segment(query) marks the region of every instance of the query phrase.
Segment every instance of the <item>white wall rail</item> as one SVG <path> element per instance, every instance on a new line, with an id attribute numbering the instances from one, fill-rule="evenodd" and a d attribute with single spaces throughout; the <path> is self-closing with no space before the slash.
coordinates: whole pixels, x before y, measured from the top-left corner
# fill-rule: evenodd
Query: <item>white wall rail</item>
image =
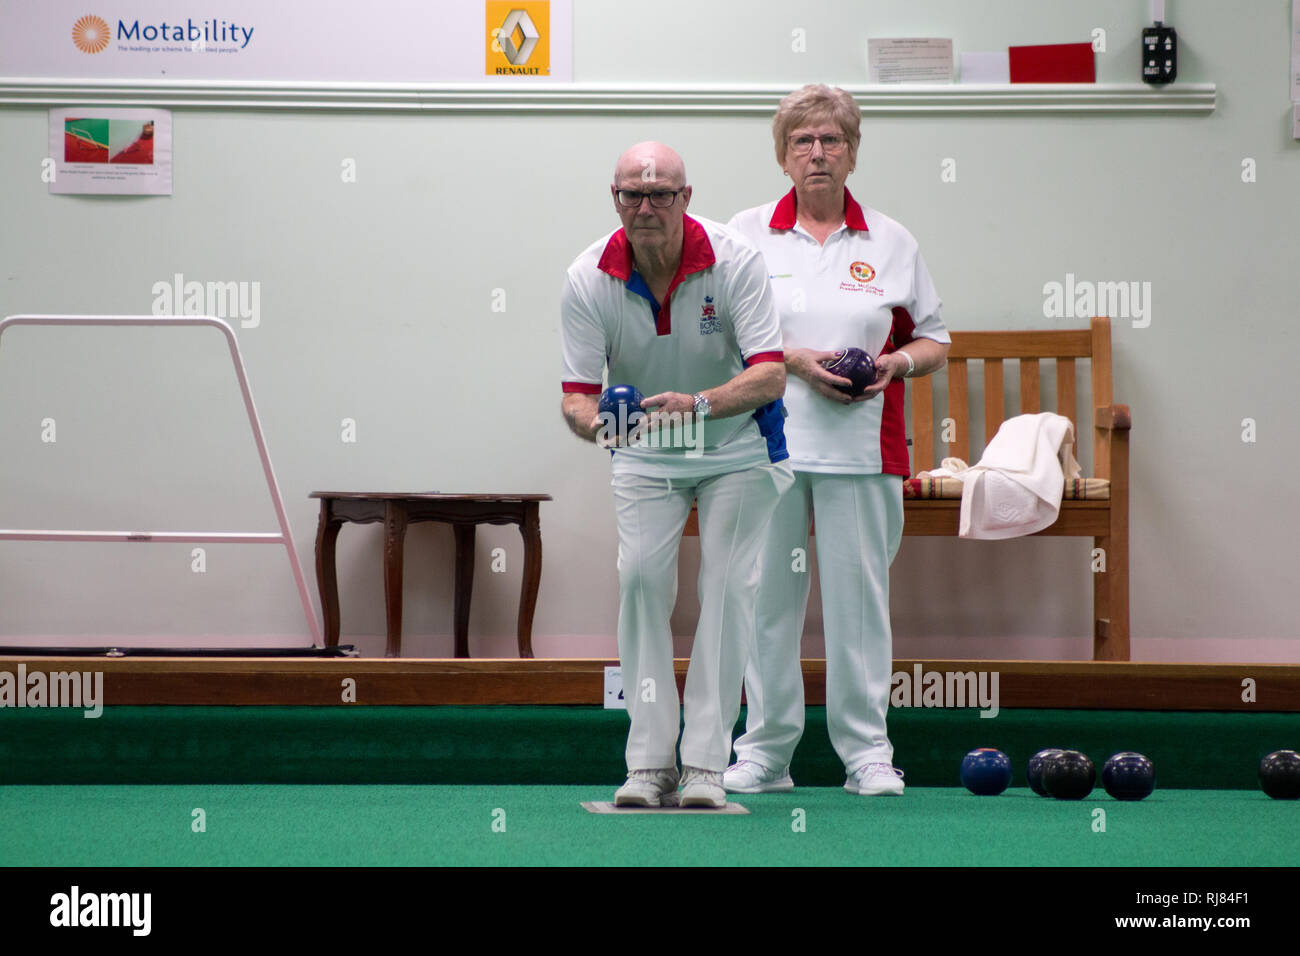
<path id="1" fill-rule="evenodd" d="M 411 111 L 477 113 L 670 114 L 771 115 L 781 99 L 799 84 L 531 84 L 527 85 L 378 83 L 370 84 L 315 82 L 0 78 L 0 105 L 39 107 L 136 107 L 313 111 Z M 1164 87 L 1136 84 L 930 84 L 845 85 L 866 114 L 1093 113 L 1106 114 L 1143 113 L 1210 114 L 1216 107 L 1215 83 L 1179 83 Z"/>

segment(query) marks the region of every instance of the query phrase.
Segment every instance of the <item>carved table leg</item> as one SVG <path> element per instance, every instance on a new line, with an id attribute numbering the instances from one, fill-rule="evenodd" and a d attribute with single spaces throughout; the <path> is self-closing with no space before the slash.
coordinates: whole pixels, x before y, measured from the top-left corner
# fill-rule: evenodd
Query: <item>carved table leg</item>
<path id="1" fill-rule="evenodd" d="M 406 506 L 401 502 L 389 500 L 385 505 L 385 540 L 384 565 L 387 633 L 386 657 L 400 657 L 402 617 L 404 540 L 407 522 Z"/>
<path id="2" fill-rule="evenodd" d="M 316 546 L 316 566 L 318 587 L 324 619 L 325 646 L 330 647 L 338 646 L 340 631 L 340 617 L 335 553 L 336 540 L 343 522 L 332 517 L 330 500 L 322 498 Z"/>
<path id="3" fill-rule="evenodd" d="M 531 643 L 531 632 L 542 566 L 542 546 L 539 523 L 539 507 L 537 502 L 527 502 L 524 507 L 524 520 L 520 526 L 525 548 L 525 560 L 518 621 L 518 638 L 519 654 L 521 658 L 534 658 Z"/>

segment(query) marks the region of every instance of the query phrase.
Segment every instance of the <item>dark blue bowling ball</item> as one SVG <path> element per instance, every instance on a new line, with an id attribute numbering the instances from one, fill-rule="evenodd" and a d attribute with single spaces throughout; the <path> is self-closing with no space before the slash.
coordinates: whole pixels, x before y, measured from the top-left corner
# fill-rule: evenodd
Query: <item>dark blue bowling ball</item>
<path id="1" fill-rule="evenodd" d="M 837 353 L 836 358 L 823 361 L 822 366 L 832 374 L 850 380 L 851 386 L 833 386 L 846 394 L 856 396 L 861 394 L 876 381 L 877 373 L 876 367 L 870 355 L 858 348 L 849 348 Z"/>
<path id="2" fill-rule="evenodd" d="M 1005 753 L 993 748 L 979 748 L 968 753 L 962 760 L 960 777 L 962 784 L 971 792 L 978 795 L 997 795 L 1003 792 L 1009 785 L 1012 773 L 1010 760 Z"/>
<path id="3" fill-rule="evenodd" d="M 599 402 L 598 411 L 601 416 L 610 415 L 609 426 L 612 430 L 620 430 L 625 424 L 629 433 L 646 414 L 640 405 L 645 398 L 638 389 L 630 385 L 622 384 L 609 387 L 603 393 Z"/>
<path id="4" fill-rule="evenodd" d="M 1300 799 L 1300 754 L 1293 750 L 1281 750 L 1268 754 L 1261 762 L 1259 769 L 1259 776 L 1261 787 L 1268 796 L 1277 799 Z"/>
<path id="5" fill-rule="evenodd" d="M 1116 799 L 1128 801 L 1140 800 L 1150 795 L 1155 788 L 1155 772 L 1153 762 L 1144 755 L 1134 752 L 1119 752 L 1110 757 L 1103 766 L 1102 781 L 1106 792 Z"/>
<path id="6" fill-rule="evenodd" d="M 1067 750 L 1046 759 L 1043 774 L 1044 787 L 1052 797 L 1064 800 L 1081 800 L 1091 792 L 1096 782 L 1096 772 L 1094 764 L 1088 756 L 1078 751 Z"/>
<path id="7" fill-rule="evenodd" d="M 1027 781 L 1032 791 L 1040 796 L 1049 796 L 1043 782 L 1043 774 L 1047 760 L 1061 753 L 1061 749 L 1051 748 L 1042 750 L 1032 756 L 1027 763 L 1026 774 Z"/>

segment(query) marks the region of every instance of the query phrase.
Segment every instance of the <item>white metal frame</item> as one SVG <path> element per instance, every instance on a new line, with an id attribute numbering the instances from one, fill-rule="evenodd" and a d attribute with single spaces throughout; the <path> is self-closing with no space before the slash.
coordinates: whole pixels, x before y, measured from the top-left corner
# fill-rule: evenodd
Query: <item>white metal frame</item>
<path id="1" fill-rule="evenodd" d="M 226 543 L 284 544 L 314 644 L 323 647 L 322 635 L 298 557 L 236 339 L 232 328 L 220 318 L 204 316 L 13 315 L 0 320 L 0 336 L 9 326 L 24 325 L 59 326 L 127 326 L 150 327 L 181 326 L 187 327 L 208 326 L 217 328 L 225 335 L 280 528 L 280 533 L 263 532 L 155 531 L 71 531 L 0 529 L 0 540 L 18 540 L 104 542 Z"/>

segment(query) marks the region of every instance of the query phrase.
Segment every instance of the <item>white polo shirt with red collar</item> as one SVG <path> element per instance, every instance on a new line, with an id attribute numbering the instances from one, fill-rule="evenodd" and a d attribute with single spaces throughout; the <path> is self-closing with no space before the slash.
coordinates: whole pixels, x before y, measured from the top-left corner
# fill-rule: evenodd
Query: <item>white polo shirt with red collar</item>
<path id="1" fill-rule="evenodd" d="M 869 207 L 864 209 L 845 189 L 845 222 L 821 244 L 797 222 L 796 194 L 793 189 L 780 200 L 738 213 L 728 224 L 757 246 L 765 258 L 778 310 L 785 347 L 834 351 L 856 346 L 874 357 L 896 350 L 919 336 L 950 344 L 950 337 L 940 318 L 941 303 L 913 236 L 896 221 Z M 904 419 L 905 384 L 896 378 L 877 399 L 845 406 L 820 397 L 802 378 L 787 377 L 785 434 L 792 467 L 797 471 L 850 474 L 910 474 Z"/>
<path id="2" fill-rule="evenodd" d="M 564 392 L 596 395 L 602 392 L 602 377 L 607 367 L 609 384 L 630 384 L 647 396 L 670 391 L 691 395 L 723 384 L 758 362 L 783 362 L 781 331 L 763 258 L 748 242 L 720 223 L 684 215 L 681 263 L 662 304 L 657 302 L 636 267 L 632 247 L 622 227 L 591 245 L 569 267 L 561 300 L 561 330 Z M 613 456 L 613 472 L 658 477 L 703 477 L 784 460 L 783 409 L 780 399 L 749 414 L 706 421 L 700 447 L 620 447 Z"/>

